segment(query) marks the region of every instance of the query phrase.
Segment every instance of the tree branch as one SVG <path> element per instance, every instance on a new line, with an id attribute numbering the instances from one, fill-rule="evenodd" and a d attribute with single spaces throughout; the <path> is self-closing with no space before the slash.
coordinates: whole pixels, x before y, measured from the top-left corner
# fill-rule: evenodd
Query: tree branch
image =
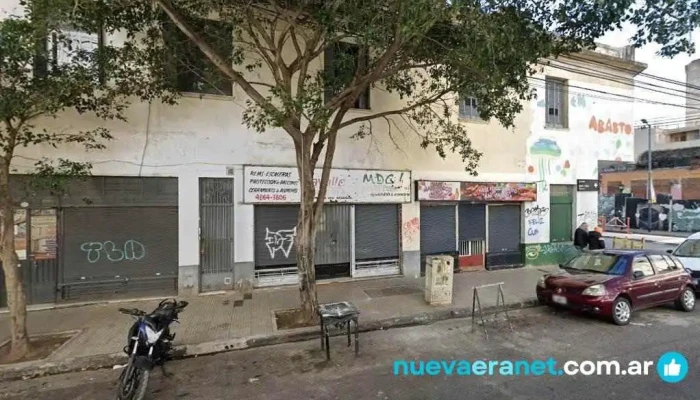
<path id="1" fill-rule="evenodd" d="M 264 98 L 260 92 L 256 89 L 244 78 L 242 74 L 236 71 L 208 44 L 192 29 L 174 9 L 168 0 L 154 0 L 164 11 L 181 31 L 194 43 L 215 66 L 235 83 L 241 86 L 245 93 L 259 105 L 265 109 L 273 113 L 279 113 L 278 109 Z M 299 140 L 302 134 L 299 128 L 292 125 L 291 121 L 285 121 L 284 128 L 295 140 Z"/>
<path id="2" fill-rule="evenodd" d="M 343 118 L 345 114 L 350 108 L 346 103 L 338 111 L 338 113 L 335 118 L 328 131 L 328 145 L 325 154 L 321 178 L 319 186 L 318 199 L 314 204 L 313 210 L 314 220 L 317 222 L 320 217 L 327 190 L 331 169 L 337 141 L 338 132 Z M 320 137 L 319 138 L 320 147 L 321 149 L 323 145 Z M 316 152 L 316 145 L 314 145 L 314 152 Z M 315 169 L 315 164 L 310 167 Z M 320 148 L 318 152 L 320 155 Z"/>
<path id="3" fill-rule="evenodd" d="M 394 40 L 388 48 L 377 61 L 373 69 L 361 77 L 353 78 L 353 84 L 336 96 L 327 104 L 327 109 L 332 110 L 335 108 L 348 96 L 352 95 L 357 87 L 361 87 L 360 94 L 367 87 L 379 78 L 400 48 L 403 43 L 401 35 L 401 27 L 399 23 L 396 23 L 394 30 Z"/>
<path id="4" fill-rule="evenodd" d="M 452 92 L 452 90 L 445 90 L 432 97 L 423 100 L 403 108 L 364 116 L 351 119 L 345 122 L 340 125 L 340 129 L 351 125 L 357 123 L 398 114 L 403 114 L 414 109 L 431 104 L 439 100 L 443 96 Z"/>

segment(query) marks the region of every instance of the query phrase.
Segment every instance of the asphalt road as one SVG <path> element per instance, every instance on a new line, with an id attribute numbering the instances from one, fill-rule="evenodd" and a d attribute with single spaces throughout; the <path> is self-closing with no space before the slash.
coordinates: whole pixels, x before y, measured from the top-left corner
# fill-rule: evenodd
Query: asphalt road
<path id="1" fill-rule="evenodd" d="M 384 400 L 495 399 L 538 400 L 552 398 L 572 400 L 609 399 L 677 399 L 696 398 L 700 388 L 700 311 L 685 314 L 668 307 L 639 312 L 631 325 L 620 327 L 592 318 L 540 308 L 512 313 L 515 332 L 509 332 L 505 323 L 488 322 L 489 338 L 482 331 L 470 332 L 470 319 L 453 320 L 431 325 L 361 334 L 360 355 L 355 359 L 343 338 L 334 338 L 331 343 L 333 361 L 327 363 L 317 341 L 281 345 L 172 362 L 169 368 L 175 377 L 165 378 L 156 370 L 150 383 L 149 399 L 256 399 L 276 400 L 319 399 Z M 666 351 L 678 351 L 685 355 L 689 364 L 688 376 L 681 383 L 663 383 L 652 366 L 647 376 L 393 376 L 393 360 L 527 360 L 555 358 L 560 365 L 567 360 L 617 360 L 625 364 L 634 360 L 656 362 Z M 114 383 L 119 371 L 103 370 L 62 375 L 6 384 L 0 390 L 0 398 L 16 399 L 87 400 L 114 398 Z"/>

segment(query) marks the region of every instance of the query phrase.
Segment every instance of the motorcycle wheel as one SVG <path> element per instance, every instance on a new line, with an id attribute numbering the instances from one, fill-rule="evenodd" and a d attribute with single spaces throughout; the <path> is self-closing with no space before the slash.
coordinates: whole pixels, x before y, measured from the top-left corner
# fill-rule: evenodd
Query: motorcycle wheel
<path id="1" fill-rule="evenodd" d="M 145 396 L 148 384 L 150 373 L 150 371 L 134 367 L 135 366 L 129 365 L 122 373 L 119 380 L 118 389 L 117 400 L 143 400 Z"/>

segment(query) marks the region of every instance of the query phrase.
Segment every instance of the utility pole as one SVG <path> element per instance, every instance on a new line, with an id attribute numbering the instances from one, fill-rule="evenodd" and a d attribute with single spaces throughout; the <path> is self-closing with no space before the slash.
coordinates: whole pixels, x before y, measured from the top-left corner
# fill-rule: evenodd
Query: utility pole
<path id="1" fill-rule="evenodd" d="M 641 122 L 647 126 L 648 134 L 648 143 L 647 182 L 647 196 L 648 200 L 647 217 L 647 228 L 648 232 L 651 232 L 652 222 L 652 213 L 651 215 L 652 207 L 652 128 L 646 119 L 642 119 Z"/>

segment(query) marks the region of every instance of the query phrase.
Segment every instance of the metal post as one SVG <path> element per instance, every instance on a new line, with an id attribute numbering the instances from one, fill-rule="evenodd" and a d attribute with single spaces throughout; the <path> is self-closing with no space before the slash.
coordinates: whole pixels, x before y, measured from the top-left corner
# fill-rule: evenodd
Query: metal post
<path id="1" fill-rule="evenodd" d="M 647 180 L 647 194 L 648 202 L 647 213 L 648 211 L 647 220 L 647 228 L 648 232 L 651 232 L 652 220 L 651 214 L 652 206 L 652 141 L 652 134 L 651 125 L 644 119 L 641 121 L 647 126 L 648 132 L 648 145 Z"/>

